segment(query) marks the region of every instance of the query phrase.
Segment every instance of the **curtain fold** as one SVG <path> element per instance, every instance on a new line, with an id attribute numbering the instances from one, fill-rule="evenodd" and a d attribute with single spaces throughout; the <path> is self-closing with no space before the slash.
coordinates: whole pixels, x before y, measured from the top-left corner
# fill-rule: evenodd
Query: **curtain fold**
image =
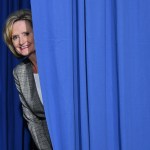
<path id="1" fill-rule="evenodd" d="M 38 1 L 31 0 L 31 4 L 33 16 L 33 22 L 38 64 L 45 110 L 50 134 L 54 150 L 132 150 L 150 150 L 149 140 L 150 136 L 150 94 L 149 90 L 150 86 L 150 50 L 149 52 L 150 44 L 150 29 L 148 25 L 150 24 L 150 2 L 148 1 L 136 0 L 132 1 L 128 0 L 72 0 L 52 0 Z"/>
<path id="2" fill-rule="evenodd" d="M 12 73 L 13 68 L 20 62 L 10 53 L 10 51 L 6 46 L 3 41 L 2 35 L 2 31 L 4 23 L 5 23 L 6 19 L 10 13 L 19 9 L 23 8 L 30 9 L 30 2 L 29 0 L 25 1 L 15 0 L 4 0 L 0 1 L 0 49 L 1 53 L 0 60 L 0 149 L 3 150 L 29 150 L 30 148 L 30 138 L 28 130 L 23 121 L 21 105 L 20 106 L 20 101 L 18 97 L 18 93 L 16 89 Z"/>

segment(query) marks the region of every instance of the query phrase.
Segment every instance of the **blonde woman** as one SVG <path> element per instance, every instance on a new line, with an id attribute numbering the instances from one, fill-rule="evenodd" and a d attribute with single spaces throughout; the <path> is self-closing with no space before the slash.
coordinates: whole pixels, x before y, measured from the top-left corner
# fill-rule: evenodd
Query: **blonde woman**
<path id="1" fill-rule="evenodd" d="M 52 150 L 52 147 L 50 138 L 47 126 L 44 110 L 40 85 L 38 74 L 38 69 L 37 65 L 35 49 L 34 38 L 32 23 L 32 19 L 31 12 L 28 10 L 20 10 L 18 11 L 13 13 L 7 18 L 6 23 L 4 27 L 3 34 L 4 40 L 6 44 L 14 55 L 18 58 L 25 58 L 23 61 L 14 68 L 13 73 L 17 89 L 19 93 L 20 100 L 22 104 L 23 114 L 24 117 L 27 122 L 29 130 L 36 145 L 39 150 Z"/>

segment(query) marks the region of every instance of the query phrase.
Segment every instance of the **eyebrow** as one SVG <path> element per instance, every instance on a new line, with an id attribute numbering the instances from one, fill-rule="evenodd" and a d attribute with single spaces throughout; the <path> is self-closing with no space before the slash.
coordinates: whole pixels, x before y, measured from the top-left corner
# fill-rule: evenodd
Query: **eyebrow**
<path id="1" fill-rule="evenodd" d="M 32 33 L 32 30 L 31 32 L 27 31 L 22 32 L 21 34 L 28 33 Z M 20 34 L 11 34 L 13 35 L 11 36 L 16 36 Z"/>
<path id="2" fill-rule="evenodd" d="M 13 36 L 12 34 L 12 37 L 16 36 L 20 36 L 18 34 L 14 34 Z"/>

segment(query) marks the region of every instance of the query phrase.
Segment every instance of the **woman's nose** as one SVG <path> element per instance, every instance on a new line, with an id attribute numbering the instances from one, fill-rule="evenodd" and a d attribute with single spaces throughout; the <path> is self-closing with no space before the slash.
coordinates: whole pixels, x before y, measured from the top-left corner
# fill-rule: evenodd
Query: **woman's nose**
<path id="1" fill-rule="evenodd" d="M 26 42 L 26 38 L 21 36 L 19 39 L 19 44 L 21 45 L 25 43 Z"/>

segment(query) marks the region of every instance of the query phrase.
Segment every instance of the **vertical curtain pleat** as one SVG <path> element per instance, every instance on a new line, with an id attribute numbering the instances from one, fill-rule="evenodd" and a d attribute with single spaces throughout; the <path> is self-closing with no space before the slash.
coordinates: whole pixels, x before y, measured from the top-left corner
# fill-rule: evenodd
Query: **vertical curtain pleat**
<path id="1" fill-rule="evenodd" d="M 149 103 L 150 94 L 149 90 L 150 86 L 150 50 L 149 52 L 150 44 L 150 31 L 149 27 L 150 21 L 150 1 L 134 0 L 135 1 L 112 0 L 51 0 L 37 1 L 31 0 L 32 11 L 33 15 L 35 40 L 37 53 L 38 64 L 45 110 L 50 134 L 54 150 L 145 150 L 150 150 L 149 140 L 150 136 L 150 101 Z"/>
<path id="2" fill-rule="evenodd" d="M 3 150 L 29 150 L 30 148 L 30 137 L 27 128 L 23 122 L 23 119 L 21 106 L 20 101 L 18 97 L 18 93 L 15 86 L 13 77 L 12 72 L 13 69 L 19 62 L 11 53 L 6 46 L 3 41 L 2 34 L 3 25 L 5 24 L 6 19 L 10 13 L 20 9 L 23 8 L 30 9 L 30 2 L 29 0 L 25 1 L 15 0 L 3 0 L 1 1 L 0 2 L 0 51 L 1 52 L 0 59 L 0 149 Z"/>

